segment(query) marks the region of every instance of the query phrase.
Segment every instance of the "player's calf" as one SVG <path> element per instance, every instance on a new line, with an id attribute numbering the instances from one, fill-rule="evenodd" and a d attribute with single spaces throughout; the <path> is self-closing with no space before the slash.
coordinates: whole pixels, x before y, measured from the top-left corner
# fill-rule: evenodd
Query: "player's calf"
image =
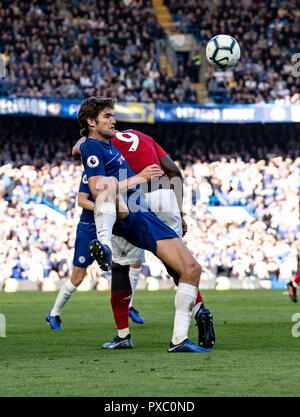
<path id="1" fill-rule="evenodd" d="M 289 296 L 292 301 L 296 303 L 298 301 L 297 298 L 297 288 L 295 284 L 294 285 L 293 281 L 291 281 L 286 285 L 288 286 Z"/>

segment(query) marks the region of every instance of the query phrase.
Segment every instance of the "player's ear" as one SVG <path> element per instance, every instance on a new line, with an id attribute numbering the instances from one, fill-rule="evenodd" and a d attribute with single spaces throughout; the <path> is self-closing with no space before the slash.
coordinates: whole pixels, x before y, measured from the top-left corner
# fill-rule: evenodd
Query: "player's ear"
<path id="1" fill-rule="evenodd" d="M 87 122 L 90 127 L 95 127 L 96 125 L 96 120 L 92 118 L 87 118 Z"/>

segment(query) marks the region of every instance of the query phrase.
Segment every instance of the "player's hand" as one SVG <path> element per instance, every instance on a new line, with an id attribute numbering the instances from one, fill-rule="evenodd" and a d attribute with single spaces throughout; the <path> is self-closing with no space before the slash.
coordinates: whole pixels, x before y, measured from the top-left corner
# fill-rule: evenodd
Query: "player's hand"
<path id="1" fill-rule="evenodd" d="M 182 227 L 183 237 L 187 232 L 187 228 L 188 230 L 187 224 L 182 216 Z"/>
<path id="2" fill-rule="evenodd" d="M 148 166 L 141 171 L 138 175 L 145 179 L 147 181 L 149 181 L 151 178 L 160 177 L 164 175 L 164 173 L 161 168 L 158 165 L 154 164 L 153 164 Z"/>
<path id="3" fill-rule="evenodd" d="M 73 147 L 72 150 L 72 156 L 75 156 L 80 155 L 80 146 L 84 141 L 85 143 L 86 137 L 81 137 L 76 143 Z"/>

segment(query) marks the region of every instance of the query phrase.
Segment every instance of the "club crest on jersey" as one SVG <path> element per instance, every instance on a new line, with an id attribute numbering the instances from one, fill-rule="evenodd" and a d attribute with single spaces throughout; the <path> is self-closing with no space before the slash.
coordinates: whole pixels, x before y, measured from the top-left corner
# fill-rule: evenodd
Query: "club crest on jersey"
<path id="1" fill-rule="evenodd" d="M 97 157 L 98 156 L 92 155 L 87 159 L 87 165 L 91 168 L 97 167 L 99 165 L 99 161 Z"/>
<path id="2" fill-rule="evenodd" d="M 88 179 L 86 173 L 82 178 L 82 182 L 85 184 L 88 184 Z"/>

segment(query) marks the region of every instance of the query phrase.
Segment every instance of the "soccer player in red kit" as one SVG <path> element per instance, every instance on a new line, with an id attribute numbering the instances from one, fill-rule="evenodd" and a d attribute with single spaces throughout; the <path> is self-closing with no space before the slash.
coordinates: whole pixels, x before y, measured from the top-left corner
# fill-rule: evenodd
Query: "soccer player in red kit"
<path id="1" fill-rule="evenodd" d="M 297 302 L 297 289 L 300 285 L 300 271 L 296 274 L 295 278 L 288 283 L 288 287 L 290 299 L 294 302 Z"/>
<path id="2" fill-rule="evenodd" d="M 131 129 L 123 131 L 118 131 L 112 141 L 112 145 L 119 150 L 128 163 L 133 172 L 137 175 L 146 167 L 154 164 L 159 166 L 165 173 L 165 177 L 146 185 L 145 194 L 146 200 L 152 212 L 180 236 L 184 235 L 187 230 L 182 214 L 182 176 L 180 170 L 164 149 L 151 137 L 136 130 Z M 129 333 L 129 316 L 136 322 L 143 322 L 138 320 L 139 316 L 131 303 L 138 282 L 141 269 L 141 265 L 144 261 L 144 250 L 136 247 L 127 242 L 124 238 L 112 235 L 112 270 L 111 303 L 116 324 L 118 331 L 118 335 L 113 342 L 104 344 L 103 348 L 124 348 L 129 347 L 126 342 L 126 337 Z M 215 339 L 212 314 L 204 305 L 202 297 L 198 289 L 196 303 L 193 309 L 193 313 L 199 330 L 199 345 L 203 347 L 213 347 Z M 174 271 L 168 269 L 169 274 L 173 277 L 175 284 L 178 285 L 179 277 Z M 85 138 L 81 138 L 73 148 L 73 154 L 78 152 L 79 147 Z M 174 190 L 170 187 L 170 182 L 172 183 Z"/>

